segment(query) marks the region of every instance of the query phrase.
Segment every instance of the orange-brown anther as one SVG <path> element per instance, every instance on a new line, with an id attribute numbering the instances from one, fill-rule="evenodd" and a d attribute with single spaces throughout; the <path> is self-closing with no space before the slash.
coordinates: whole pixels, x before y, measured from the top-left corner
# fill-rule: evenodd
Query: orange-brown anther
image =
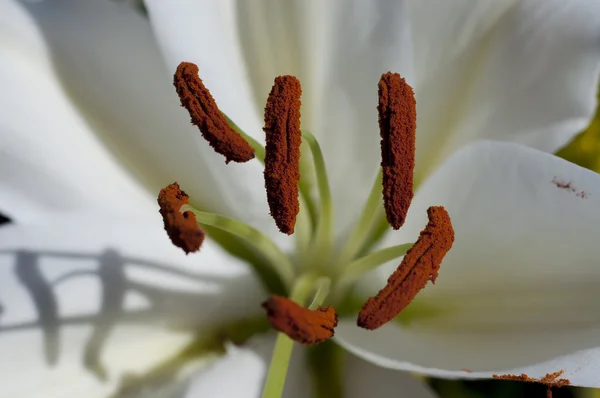
<path id="1" fill-rule="evenodd" d="M 385 211 L 389 224 L 395 229 L 399 229 L 403 224 L 413 196 L 413 175 L 415 163 L 416 104 L 413 90 L 399 74 L 389 72 L 383 74 L 379 82 L 379 100 L 378 105 L 383 177 L 383 195 Z"/>
<path id="2" fill-rule="evenodd" d="M 552 388 L 558 388 L 570 385 L 571 383 L 569 379 L 559 377 L 564 373 L 564 369 L 553 373 L 548 373 L 540 379 L 533 378 L 525 374 L 515 375 L 517 374 L 492 375 L 493 379 L 527 382 L 535 382 L 547 385 L 547 398 L 552 398 Z"/>
<path id="3" fill-rule="evenodd" d="M 197 251 L 200 247 L 206 234 L 198 227 L 195 216 L 190 210 L 181 214 L 180 209 L 183 205 L 188 204 L 188 195 L 182 191 L 177 183 L 173 183 L 162 189 L 159 194 L 158 201 L 166 232 L 174 245 L 183 249 L 186 254 Z"/>
<path id="4" fill-rule="evenodd" d="M 333 337 L 335 328 L 338 322 L 338 317 L 333 307 L 319 307 L 315 310 L 310 310 L 301 306 L 293 301 L 284 297 L 278 296 L 271 296 L 262 306 L 266 309 L 269 321 L 275 329 L 286 334 L 293 340 L 303 344 L 309 345 L 321 343 Z"/>
<path id="5" fill-rule="evenodd" d="M 254 158 L 254 150 L 228 123 L 226 119 L 220 111 L 212 96 L 199 77 L 197 65 L 187 62 L 182 62 L 178 67 L 174 76 L 174 85 L 181 101 L 181 105 L 187 109 L 191 117 L 191 122 L 200 129 L 202 135 L 216 152 L 225 156 L 227 164 L 231 161 L 244 162 Z"/>
<path id="6" fill-rule="evenodd" d="M 425 287 L 428 280 L 435 282 L 440 265 L 445 255 L 450 249 L 454 241 L 454 232 L 449 215 L 443 207 L 430 207 L 427 211 L 429 222 L 412 248 L 407 252 L 398 268 L 388 279 L 387 285 L 374 297 L 368 299 L 359 314 L 357 324 L 361 327 L 371 330 L 378 328 L 395 317 L 410 303 L 421 289 Z"/>
<path id="7" fill-rule="evenodd" d="M 275 79 L 273 87 L 269 95 L 265 109 L 265 118 L 266 147 L 264 176 L 270 212 L 280 231 L 289 235 L 293 233 L 297 215 L 299 211 L 298 186 L 300 175 L 300 146 L 302 141 L 300 127 L 301 86 L 299 80 L 292 76 L 280 76 Z"/>

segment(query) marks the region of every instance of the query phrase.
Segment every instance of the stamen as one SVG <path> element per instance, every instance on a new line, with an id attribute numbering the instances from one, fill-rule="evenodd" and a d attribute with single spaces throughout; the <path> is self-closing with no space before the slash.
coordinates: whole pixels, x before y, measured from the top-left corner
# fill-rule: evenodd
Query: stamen
<path id="1" fill-rule="evenodd" d="M 323 154 L 317 139 L 310 132 L 305 130 L 302 135 L 311 150 L 320 198 L 318 218 L 316 221 L 316 229 L 312 239 L 312 243 L 314 250 L 311 250 L 311 254 L 320 261 L 327 256 L 326 251 L 332 246 L 333 238 L 333 204 L 328 176 Z"/>
<path id="2" fill-rule="evenodd" d="M 231 161 L 240 162 L 245 162 L 254 158 L 254 150 L 243 137 L 234 130 L 220 111 L 212 96 L 198 75 L 198 66 L 188 62 L 181 62 L 178 67 L 174 76 L 174 85 L 181 101 L 181 105 L 187 109 L 191 117 L 191 122 L 199 128 L 203 136 L 218 154 L 225 156 L 227 164 Z"/>
<path id="3" fill-rule="evenodd" d="M 250 262 L 258 276 L 264 275 L 264 272 L 270 269 L 276 272 L 281 278 L 284 284 L 291 285 L 294 279 L 294 268 L 288 256 L 266 235 L 259 230 L 239 220 L 216 214 L 204 212 L 198 210 L 189 205 L 185 205 L 180 211 L 190 211 L 195 215 L 198 223 L 204 226 L 214 227 L 220 230 L 237 237 L 244 241 L 257 254 L 262 257 L 262 261 L 256 263 Z M 266 287 L 270 287 L 267 283 Z"/>
<path id="4" fill-rule="evenodd" d="M 345 283 L 353 282 L 368 272 L 392 260 L 406 255 L 407 251 L 413 247 L 413 243 L 408 243 L 385 248 L 371 253 L 351 262 L 346 267 L 341 278 L 340 284 Z"/>
<path id="5" fill-rule="evenodd" d="M 300 127 L 301 86 L 299 80 L 292 76 L 280 76 L 276 78 L 266 104 L 264 117 L 265 121 L 266 144 L 265 167 L 264 175 L 268 201 L 271 214 L 280 231 L 289 235 L 293 233 L 297 215 L 299 211 L 298 186 L 300 178 L 300 146 L 302 141 Z"/>
<path id="6" fill-rule="evenodd" d="M 383 176 L 383 189 L 384 205 L 388 222 L 395 229 L 399 229 L 403 224 L 413 196 L 413 174 L 415 162 L 416 105 L 413 90 L 399 74 L 389 72 L 382 75 L 379 84 L 379 100 L 378 107 L 381 142 L 381 148 Z"/>
<path id="7" fill-rule="evenodd" d="M 338 322 L 338 317 L 333 307 L 324 307 L 318 306 L 314 311 L 303 307 L 291 300 L 280 296 L 271 296 L 263 305 L 267 312 L 268 318 L 273 327 L 277 330 L 284 333 L 293 340 L 307 345 L 311 345 L 321 343 L 333 337 L 335 328 Z"/>
<path id="8" fill-rule="evenodd" d="M 370 297 L 365 304 L 359 314 L 357 324 L 361 327 L 371 330 L 376 329 L 394 318 L 411 302 L 420 290 L 424 288 L 429 279 L 434 283 L 441 263 L 445 255 L 450 249 L 454 241 L 454 232 L 449 215 L 443 207 L 430 207 L 427 211 L 429 222 L 414 245 L 406 254 L 397 270 L 388 279 L 387 285 L 374 297 Z"/>
<path id="9" fill-rule="evenodd" d="M 189 196 L 183 191 L 182 191 L 177 183 L 173 183 L 162 189 L 158 196 L 158 201 L 166 232 L 174 245 L 183 249 L 186 254 L 197 251 L 200 247 L 206 234 L 198 227 L 195 216 L 191 211 L 180 212 L 180 208 L 188 203 Z"/>

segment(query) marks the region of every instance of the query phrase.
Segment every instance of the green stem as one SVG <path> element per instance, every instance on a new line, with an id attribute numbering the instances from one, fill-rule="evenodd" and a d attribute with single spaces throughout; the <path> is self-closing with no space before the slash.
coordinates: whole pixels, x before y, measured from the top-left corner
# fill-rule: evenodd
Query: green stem
<path id="1" fill-rule="evenodd" d="M 384 234 L 390 230 L 390 227 L 387 218 L 383 209 L 378 209 L 373 221 L 372 221 L 367 238 L 359 249 L 357 255 L 359 256 L 369 252 L 381 239 L 384 235 Z"/>
<path id="2" fill-rule="evenodd" d="M 283 333 L 278 333 L 273 353 L 262 396 L 262 398 L 281 398 L 285 384 L 285 381 L 293 348 L 293 340 Z"/>
<path id="3" fill-rule="evenodd" d="M 301 196 L 300 201 L 300 211 L 297 216 L 294 237 L 296 244 L 295 260 L 297 264 L 304 264 L 304 259 L 309 251 L 309 247 L 312 235 L 312 224 L 309 213 L 303 210 L 303 206 L 307 203 L 305 201 Z"/>
<path id="4" fill-rule="evenodd" d="M 376 219 L 377 212 L 381 205 L 382 197 L 382 170 L 380 168 L 368 198 L 364 206 L 358 222 L 354 228 L 341 251 L 338 265 L 343 266 L 353 259 L 363 246 L 369 235 L 373 224 Z"/>
<path id="5" fill-rule="evenodd" d="M 308 348 L 308 357 L 307 359 L 311 376 L 313 383 L 313 398 L 342 398 L 345 396 L 344 392 L 344 376 L 345 352 L 343 348 L 329 339 L 328 341 Z"/>
<path id="6" fill-rule="evenodd" d="M 267 375 L 263 392 L 262 398 L 279 398 L 282 396 L 290 360 L 293 348 L 293 340 L 283 333 L 279 333 L 275 345 L 272 358 Z M 311 290 L 315 276 L 307 274 L 299 278 L 292 290 L 290 299 L 303 306 Z"/>
<path id="7" fill-rule="evenodd" d="M 318 306 L 322 304 L 329 294 L 331 283 L 331 279 L 327 277 L 320 277 L 315 283 L 316 288 L 316 292 L 312 301 L 308 308 L 311 310 L 315 310 Z"/>
<path id="8" fill-rule="evenodd" d="M 200 211 L 189 205 L 183 205 L 180 210 L 182 213 L 189 210 L 195 214 L 198 223 L 215 227 L 238 237 L 245 241 L 266 259 L 273 270 L 278 273 L 282 280 L 289 286 L 290 286 L 294 278 L 294 270 L 292 265 L 288 258 L 271 239 L 258 230 L 240 221 L 220 215 Z"/>
<path id="9" fill-rule="evenodd" d="M 315 137 L 308 131 L 303 131 L 302 135 L 310 147 L 313 157 L 315 170 L 320 197 L 320 210 L 315 235 L 313 241 L 315 244 L 317 257 L 323 254 L 322 251 L 326 248 L 331 247 L 333 236 L 333 207 L 325 163 L 321 149 Z"/>
<path id="10" fill-rule="evenodd" d="M 389 224 L 386 217 L 384 209 L 382 207 L 377 209 L 376 215 L 374 214 L 369 233 L 367 239 L 362 243 L 362 247 L 358 248 L 358 255 L 364 253 L 368 253 L 390 228 Z M 423 181 L 423 174 L 415 175 L 413 183 L 413 191 L 416 193 Z"/>
<path id="11" fill-rule="evenodd" d="M 412 243 L 405 244 L 389 247 L 372 253 L 359 259 L 354 261 L 347 266 L 340 281 L 340 285 L 348 284 L 354 281 L 364 274 L 372 270 L 389 261 L 405 255 L 406 253 L 413 245 Z"/>
<path id="12" fill-rule="evenodd" d="M 254 149 L 256 158 L 262 163 L 264 164 L 265 154 L 265 149 L 263 145 L 247 134 L 234 122 L 229 118 L 226 114 L 222 113 L 225 118 L 230 126 L 247 141 L 250 146 Z"/>
<path id="13" fill-rule="evenodd" d="M 317 210 L 314 202 L 310 194 L 312 187 L 309 181 L 301 178 L 299 184 L 299 188 L 302 202 L 301 203 L 301 213 L 305 209 L 310 221 L 311 228 L 314 228 L 317 222 Z"/>

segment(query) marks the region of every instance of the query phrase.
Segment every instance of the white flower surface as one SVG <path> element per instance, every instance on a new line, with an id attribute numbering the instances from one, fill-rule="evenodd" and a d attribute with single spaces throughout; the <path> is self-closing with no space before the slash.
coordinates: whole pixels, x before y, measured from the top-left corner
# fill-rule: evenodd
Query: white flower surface
<path id="1" fill-rule="evenodd" d="M 342 319 L 335 341 L 357 356 L 348 356 L 345 382 L 349 397 L 382 396 L 431 397 L 431 391 L 400 369 L 444 377 L 490 377 L 494 374 L 523 373 L 538 378 L 561 369 L 572 384 L 599 387 L 600 307 L 596 285 L 600 276 L 600 246 L 594 240 L 600 224 L 600 176 L 551 155 L 587 125 L 596 107 L 595 95 L 600 73 L 600 2 L 546 0 L 485 2 L 424 0 L 386 1 L 262 1 L 146 0 L 147 17 L 125 2 L 89 0 L 45 0 L 38 2 L 5 1 L 0 4 L 0 210 L 15 222 L 0 229 L 0 353 L 11 359 L 0 362 L 0 397 L 106 397 L 126 385 L 127 378 L 146 374 L 182 352 L 204 331 L 221 322 L 262 315 L 260 303 L 268 296 L 245 262 L 228 254 L 209 238 L 199 253 L 187 257 L 171 245 L 160 224 L 155 198 L 159 189 L 176 180 L 201 209 L 241 219 L 271 236 L 285 250 L 294 250 L 294 241 L 278 233 L 268 211 L 260 162 L 226 165 L 189 122 L 172 86 L 172 74 L 180 61 L 194 62 L 221 109 L 249 134 L 262 141 L 262 110 L 275 75 L 295 74 L 303 84 L 302 128 L 313 132 L 323 148 L 334 201 L 336 235 L 340 240 L 356 220 L 371 188 L 380 163 L 376 105 L 378 78 L 386 71 L 400 72 L 415 89 L 417 104 L 416 192 L 405 227 L 384 237 L 382 243 L 393 245 L 413 241 L 425 224 L 425 211 L 429 205 L 444 205 L 452 218 L 457 242 L 442 264 L 438 281 L 419 294 L 413 306 L 433 310 L 404 323 L 393 322 L 374 332 L 357 329 L 354 318 Z M 195 361 L 181 371 L 131 392 L 146 397 L 259 397 L 273 344 L 268 334 L 250 339 L 243 347 L 229 345 L 222 359 Z M 295 349 L 285 396 L 307 397 L 309 384 L 303 349 Z M 369 295 L 381 287 L 396 262 L 377 270 L 360 282 L 361 291 Z"/>

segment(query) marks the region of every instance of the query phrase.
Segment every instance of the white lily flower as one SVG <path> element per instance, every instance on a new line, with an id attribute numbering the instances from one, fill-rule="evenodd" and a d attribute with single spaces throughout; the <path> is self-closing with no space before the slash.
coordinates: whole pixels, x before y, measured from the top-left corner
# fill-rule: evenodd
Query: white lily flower
<path id="1" fill-rule="evenodd" d="M 228 164 L 208 146 L 179 105 L 169 77 L 181 61 L 195 62 L 222 111 L 255 138 L 261 140 L 262 109 L 275 75 L 293 74 L 303 82 L 302 127 L 315 133 L 323 151 L 334 204 L 336 240 L 324 250 L 336 250 L 356 223 L 380 164 L 376 81 L 386 71 L 400 72 L 415 89 L 418 109 L 416 179 L 419 184 L 404 228 L 380 240 L 388 246 L 415 241 L 429 205 L 444 205 L 452 217 L 457 243 L 443 262 L 437 282 L 420 293 L 402 317 L 373 332 L 356 328 L 356 316 L 341 320 L 334 339 L 349 351 L 378 366 L 446 377 L 486 377 L 516 373 L 536 378 L 558 371 L 573 384 L 600 387 L 595 288 L 600 248 L 593 240 L 600 198 L 600 176 L 550 155 L 586 126 L 596 107 L 595 92 L 600 72 L 599 5 L 595 0 L 473 3 L 436 1 L 268 2 L 146 0 L 149 21 L 125 4 L 92 0 L 46 0 L 35 4 L 6 1 L 0 5 L 1 158 L 0 209 L 17 222 L 0 230 L 1 281 L 0 350 L 15 361 L 2 361 L 0 396 L 105 396 L 126 385 L 143 396 L 259 396 L 273 345 L 268 336 L 251 338 L 242 348 L 228 344 L 222 360 L 175 364 L 168 361 L 187 357 L 204 335 L 214 337 L 216 325 L 263 316 L 259 305 L 268 295 L 247 263 L 224 252 L 210 236 L 199 253 L 187 257 L 171 245 L 159 224 L 154 198 L 159 189 L 176 179 L 201 209 L 242 220 L 274 240 L 286 254 L 299 251 L 295 241 L 278 234 L 266 204 L 260 163 Z M 408 375 L 377 368 L 352 356 L 344 382 L 350 398 L 368 395 L 426 397 L 432 394 Z M 306 350 L 297 349 L 292 362 L 284 396 L 306 396 L 308 382 L 303 360 Z M 380 289 L 391 270 L 385 266 L 358 282 L 365 295 Z M 123 379 L 126 374 L 148 374 L 147 384 Z M 530 147 L 491 141 L 468 143 L 484 139 L 513 141 Z"/>

